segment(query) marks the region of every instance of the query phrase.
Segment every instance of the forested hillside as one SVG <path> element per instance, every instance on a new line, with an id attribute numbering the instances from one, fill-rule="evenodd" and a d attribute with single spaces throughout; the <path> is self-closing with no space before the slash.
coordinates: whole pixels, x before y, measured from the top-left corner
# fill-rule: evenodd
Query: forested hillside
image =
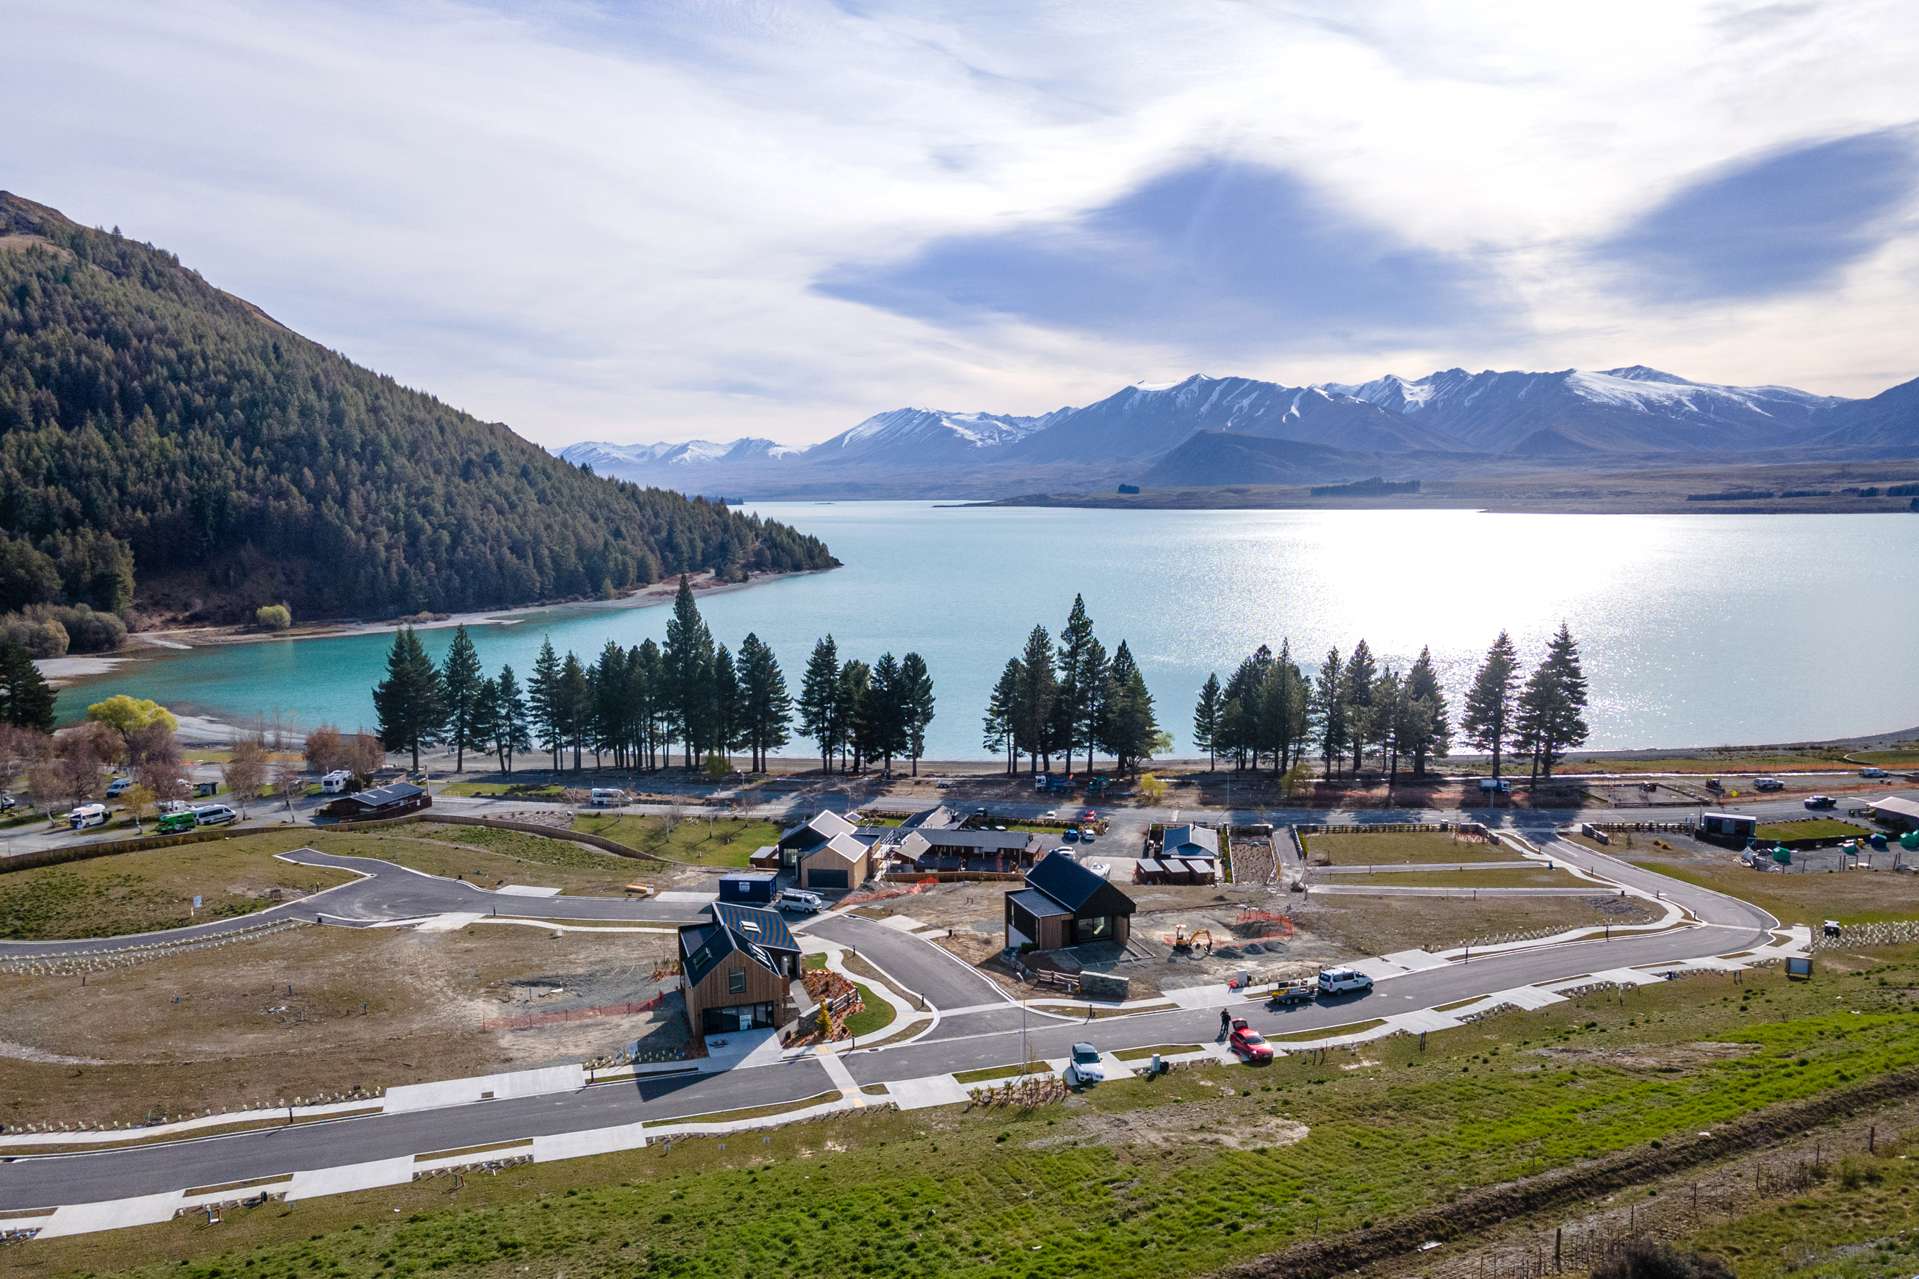
<path id="1" fill-rule="evenodd" d="M 821 541 L 704 501 L 595 476 L 549 455 L 497 423 L 487 423 L 363 368 L 283 327 L 254 307 L 211 286 L 166 251 L 77 225 L 52 210 L 0 191 L 0 612 L 41 604 L 124 610 L 136 595 L 142 608 L 227 620 L 283 599 L 302 617 L 446 611 L 624 591 L 675 573 L 712 569 L 727 575 L 830 567 L 834 562 Z"/>

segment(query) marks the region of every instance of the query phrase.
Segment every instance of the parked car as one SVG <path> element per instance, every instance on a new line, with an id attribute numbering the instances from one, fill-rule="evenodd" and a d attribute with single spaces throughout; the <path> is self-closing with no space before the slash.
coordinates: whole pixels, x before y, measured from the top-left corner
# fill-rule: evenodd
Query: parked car
<path id="1" fill-rule="evenodd" d="M 1488 778 L 1479 780 L 1478 786 L 1481 793 L 1510 793 L 1512 788 L 1510 780 L 1502 778 L 1497 779 Z"/>
<path id="2" fill-rule="evenodd" d="M 155 826 L 156 834 L 167 835 L 191 831 L 199 824 L 197 816 L 192 810 L 182 809 L 161 815 Z"/>
<path id="3" fill-rule="evenodd" d="M 113 778 L 109 783 L 105 793 L 108 799 L 117 798 L 122 795 L 132 787 L 133 783 L 132 778 L 122 776 Z"/>
<path id="4" fill-rule="evenodd" d="M 1775 777 L 1759 777 L 1754 780 L 1753 785 L 1756 790 L 1770 792 L 1784 790 L 1784 783 Z"/>
<path id="5" fill-rule="evenodd" d="M 1082 1087 L 1104 1082 L 1106 1076 L 1098 1049 L 1089 1043 L 1081 1043 L 1072 1045 L 1070 1060 L 1064 1072 L 1065 1082 L 1072 1087 Z"/>
<path id="6" fill-rule="evenodd" d="M 1080 842 L 1089 844 L 1096 841 L 1096 831 L 1090 827 L 1087 827 L 1080 832 Z"/>
<path id="7" fill-rule="evenodd" d="M 156 811 L 161 816 L 180 813 L 189 811 L 191 806 L 183 800 L 172 799 L 160 801 L 156 804 Z"/>
<path id="8" fill-rule="evenodd" d="M 1076 861 L 1077 857 L 1075 851 L 1069 848 L 1063 847 L 1059 847 L 1052 850 L 1052 854 L 1063 858 L 1068 861 Z"/>
<path id="9" fill-rule="evenodd" d="M 1109 862 L 1102 861 L 1096 861 L 1089 864 L 1087 868 L 1096 875 L 1104 879 L 1110 877 L 1112 868 Z"/>
<path id="10" fill-rule="evenodd" d="M 1253 1029 L 1245 1019 L 1233 1019 L 1227 1045 L 1229 1050 L 1248 1064 L 1269 1064 L 1273 1058 L 1273 1050 L 1260 1033 Z"/>
<path id="11" fill-rule="evenodd" d="M 10 794 L 4 793 L 0 793 L 0 813 L 9 812 L 13 810 L 17 805 L 17 801 L 15 797 Z"/>
<path id="12" fill-rule="evenodd" d="M 824 901 L 819 895 L 807 890 L 789 887 L 781 890 L 777 899 L 778 909 L 791 910 L 800 913 L 816 913 L 824 909 Z"/>
<path id="13" fill-rule="evenodd" d="M 239 815 L 236 810 L 225 804 L 209 804 L 193 810 L 198 825 L 220 825 L 233 823 L 238 820 Z"/>
<path id="14" fill-rule="evenodd" d="M 1704 784 L 1706 789 L 1714 792 L 1718 792 L 1722 790 L 1722 784 L 1717 777 L 1707 779 Z"/>
<path id="15" fill-rule="evenodd" d="M 71 810 L 68 817 L 70 829 L 77 831 L 91 827 L 105 825 L 108 819 L 108 811 L 105 805 L 100 803 L 90 803 L 78 806 Z"/>
<path id="16" fill-rule="evenodd" d="M 1074 843 L 1079 841 L 1080 837 L 1080 833 L 1076 827 L 1069 827 L 1063 832 L 1062 839 L 1068 843 Z"/>
<path id="17" fill-rule="evenodd" d="M 1338 967 L 1322 970 L 1318 975 L 1318 988 L 1321 996 L 1355 993 L 1365 994 L 1371 991 L 1374 983 L 1371 977 L 1351 967 Z"/>
<path id="18" fill-rule="evenodd" d="M 1869 779 L 1879 779 L 1888 777 L 1888 771 L 1877 766 L 1864 768 L 1859 771 L 1859 777 Z"/>
<path id="19" fill-rule="evenodd" d="M 1807 797 L 1803 802 L 1803 806 L 1809 810 L 1815 810 L 1830 809 L 1836 807 L 1837 801 L 1833 796 L 1822 794 L 1818 794 Z"/>
<path id="20" fill-rule="evenodd" d="M 590 804 L 595 807 L 606 807 L 622 805 L 626 800 L 626 796 L 623 790 L 612 788 L 592 788 L 590 795 Z"/>

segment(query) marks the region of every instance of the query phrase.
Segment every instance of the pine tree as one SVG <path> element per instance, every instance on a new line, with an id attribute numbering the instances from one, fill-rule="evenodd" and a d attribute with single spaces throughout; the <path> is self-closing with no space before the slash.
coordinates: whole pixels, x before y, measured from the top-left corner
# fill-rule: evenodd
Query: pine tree
<path id="1" fill-rule="evenodd" d="M 1511 734 L 1515 692 L 1518 680 L 1516 651 L 1506 632 L 1502 629 L 1478 670 L 1466 699 L 1461 726 L 1468 742 L 1477 748 L 1491 753 L 1493 778 L 1500 778 L 1504 748 Z"/>
<path id="2" fill-rule="evenodd" d="M 1104 672 L 1092 669 L 1088 661 L 1090 646 L 1095 643 L 1093 626 L 1081 595 L 1076 594 L 1067 622 L 1060 635 L 1057 656 L 1057 685 L 1056 712 L 1060 730 L 1057 738 L 1065 751 L 1066 775 L 1071 777 L 1073 753 L 1076 746 L 1085 745 L 1087 752 L 1087 770 L 1092 768 L 1092 739 L 1097 700 L 1102 689 Z"/>
<path id="3" fill-rule="evenodd" d="M 562 661 L 558 697 L 560 720 L 565 742 L 571 746 L 574 771 L 581 769 L 583 745 L 591 724 L 592 694 L 586 670 L 574 653 L 569 651 Z"/>
<path id="4" fill-rule="evenodd" d="M 551 766 L 557 772 L 561 766 L 561 752 L 565 739 L 561 682 L 561 664 L 549 638 L 545 637 L 536 658 L 528 687 L 532 731 L 540 747 L 551 755 Z"/>
<path id="5" fill-rule="evenodd" d="M 511 665 L 504 665 L 496 682 L 496 697 L 493 721 L 495 733 L 494 746 L 500 757 L 503 771 L 511 773 L 516 752 L 532 749 L 532 740 L 529 732 L 527 703 Z"/>
<path id="6" fill-rule="evenodd" d="M 1117 770 L 1123 773 L 1136 772 L 1141 762 L 1150 759 L 1155 751 L 1161 748 L 1161 733 L 1156 719 L 1153 699 L 1126 642 L 1122 641 L 1113 656 L 1106 682 L 1105 710 L 1099 735 L 1115 758 Z"/>
<path id="7" fill-rule="evenodd" d="M 864 705 L 869 753 L 881 759 L 884 773 L 890 775 L 893 755 L 906 751 L 908 733 L 907 712 L 901 687 L 899 664 L 890 652 L 882 654 L 872 671 L 871 686 Z"/>
<path id="8" fill-rule="evenodd" d="M 739 670 L 753 771 L 765 772 L 769 751 L 785 746 L 790 739 L 792 705 L 783 673 L 771 648 L 750 632 L 742 642 L 739 657 Z"/>
<path id="9" fill-rule="evenodd" d="M 1429 648 L 1423 647 L 1419 656 L 1409 670 L 1406 679 L 1407 709 L 1406 721 L 1402 726 L 1402 746 L 1412 758 L 1414 777 L 1426 777 L 1429 759 L 1446 759 L 1451 749 L 1451 728 L 1446 700 L 1439 684 Z"/>
<path id="10" fill-rule="evenodd" d="M 1568 749 L 1584 745 L 1590 733 L 1583 715 L 1588 701 L 1588 686 L 1576 644 L 1564 622 L 1549 644 L 1546 659 L 1529 680 L 1519 707 L 1534 761 L 1534 781 L 1543 775 L 1548 780 Z"/>
<path id="11" fill-rule="evenodd" d="M 1356 775 L 1362 768 L 1364 748 L 1373 737 L 1373 714 L 1374 688 L 1377 677 L 1376 665 L 1368 643 L 1362 637 L 1350 654 L 1343 673 L 1343 696 L 1346 706 L 1346 726 L 1353 757 L 1353 770 Z"/>
<path id="12" fill-rule="evenodd" d="M 1374 682 L 1372 693 L 1372 742 L 1379 748 L 1381 759 L 1387 770 L 1389 792 L 1396 780 L 1399 751 L 1399 731 L 1404 721 L 1404 683 L 1396 671 L 1390 666 L 1384 668 Z"/>
<path id="13" fill-rule="evenodd" d="M 406 626 L 397 632 L 387 660 L 387 677 L 373 689 L 373 697 L 380 740 L 388 751 L 411 751 L 413 770 L 419 770 L 421 749 L 441 740 L 446 713 L 439 675 L 411 626 Z"/>
<path id="14" fill-rule="evenodd" d="M 1196 708 L 1193 724 L 1193 740 L 1195 748 L 1205 750 L 1209 757 L 1209 771 L 1216 769 L 1215 738 L 1219 730 L 1223 704 L 1222 689 L 1216 673 L 1210 673 L 1202 688 Z"/>
<path id="15" fill-rule="evenodd" d="M 498 738 L 499 686 L 496 677 L 488 676 L 481 679 L 475 687 L 471 708 L 466 718 L 464 745 L 480 756 L 493 752 Z"/>
<path id="16" fill-rule="evenodd" d="M 637 745 L 643 757 L 643 767 L 650 771 L 659 768 L 659 755 L 665 734 L 663 654 L 655 641 L 649 637 L 633 650 L 629 664 L 629 696 L 633 699 Z"/>
<path id="17" fill-rule="evenodd" d="M 456 753 L 455 772 L 463 772 L 464 752 L 473 739 L 471 721 L 475 711 L 482 670 L 478 652 L 464 625 L 458 625 L 441 666 L 440 680 L 445 704 L 447 736 Z"/>
<path id="18" fill-rule="evenodd" d="M 823 772 L 829 772 L 833 755 L 840 747 L 844 721 L 838 701 L 840 668 L 834 638 L 829 634 L 816 642 L 803 674 L 801 694 L 798 706 L 800 731 L 819 745 Z"/>
<path id="19" fill-rule="evenodd" d="M 842 734 L 842 770 L 860 774 L 872 752 L 872 709 L 869 705 L 872 689 L 872 669 L 863 661 L 854 658 L 840 666 L 836 703 L 844 726 Z"/>
<path id="20" fill-rule="evenodd" d="M 1019 689 L 1023 676 L 1018 658 L 1009 659 L 991 693 L 982 726 L 982 746 L 992 752 L 1006 751 L 1006 771 L 1009 776 L 1017 771 L 1017 749 L 1013 729 L 1013 709 L 1017 702 Z"/>
<path id="21" fill-rule="evenodd" d="M 55 720 L 55 692 L 36 668 L 26 647 L 20 643 L 8 642 L 0 645 L 0 723 L 40 732 L 52 732 Z"/>
<path id="22" fill-rule="evenodd" d="M 899 681 L 901 706 L 903 710 L 906 739 L 905 750 L 911 761 L 913 775 L 917 776 L 918 764 L 925 751 L 927 729 L 935 716 L 935 691 L 929 668 L 919 653 L 910 651 L 901 659 Z"/>
<path id="23" fill-rule="evenodd" d="M 686 768 L 695 769 L 712 733 L 710 719 L 713 639 L 698 610 L 688 579 L 682 576 L 668 623 L 663 650 L 663 672 L 671 714 L 680 731 Z"/>
<path id="24" fill-rule="evenodd" d="M 1018 749 L 1029 756 L 1029 772 L 1038 773 L 1040 756 L 1046 756 L 1049 769 L 1055 745 L 1051 735 L 1056 723 L 1057 684 L 1054 646 L 1045 626 L 1036 626 L 1030 632 L 1020 660 L 1021 679 L 1012 711 L 1012 727 Z"/>
<path id="25" fill-rule="evenodd" d="M 1329 779 L 1333 774 L 1333 762 L 1343 749 L 1348 733 L 1347 708 L 1343 676 L 1344 668 L 1337 647 L 1330 648 L 1319 669 L 1314 689 L 1314 697 L 1320 731 L 1320 743 L 1324 770 Z"/>
<path id="26" fill-rule="evenodd" d="M 628 720 L 630 711 L 627 672 L 628 653 L 617 641 L 610 639 L 605 642 L 591 673 L 592 698 L 590 740 L 598 769 L 603 753 L 612 753 L 616 767 L 626 767 L 630 735 Z"/>
<path id="27" fill-rule="evenodd" d="M 713 749 L 725 760 L 730 771 L 730 753 L 748 740 L 744 695 L 735 662 L 730 652 L 724 645 L 719 645 L 714 655 L 709 683 L 710 713 L 710 738 Z"/>

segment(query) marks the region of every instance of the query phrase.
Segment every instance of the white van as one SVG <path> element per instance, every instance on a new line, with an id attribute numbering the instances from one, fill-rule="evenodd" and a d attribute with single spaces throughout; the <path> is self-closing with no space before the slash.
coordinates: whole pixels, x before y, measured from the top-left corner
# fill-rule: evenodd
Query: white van
<path id="1" fill-rule="evenodd" d="M 203 826 L 227 824 L 237 821 L 239 816 L 236 810 L 225 804 L 211 804 L 199 807 L 194 810 L 198 824 Z"/>
<path id="2" fill-rule="evenodd" d="M 590 803 L 596 807 L 608 807 L 621 805 L 626 802 L 626 794 L 623 790 L 611 788 L 593 788 L 590 795 Z"/>
<path id="3" fill-rule="evenodd" d="M 78 831 L 86 828 L 105 825 L 108 819 L 108 810 L 105 805 L 97 802 L 78 806 L 71 810 L 69 817 L 70 829 Z"/>
<path id="4" fill-rule="evenodd" d="M 325 774 L 321 780 L 321 786 L 324 793 L 331 794 L 344 794 L 352 788 L 353 775 L 349 770 L 337 769 Z"/>
<path id="5" fill-rule="evenodd" d="M 824 908 L 824 900 L 818 895 L 810 891 L 790 887 L 781 890 L 777 900 L 778 907 L 783 910 L 790 910 L 800 913 L 817 913 Z"/>

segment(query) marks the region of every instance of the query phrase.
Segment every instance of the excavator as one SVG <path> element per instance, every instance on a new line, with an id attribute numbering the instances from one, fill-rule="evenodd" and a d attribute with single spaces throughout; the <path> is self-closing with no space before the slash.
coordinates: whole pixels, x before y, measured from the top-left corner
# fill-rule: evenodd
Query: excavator
<path id="1" fill-rule="evenodd" d="M 1210 953 L 1213 947 L 1213 938 L 1209 928 L 1205 928 L 1189 931 L 1185 925 L 1179 923 L 1173 936 L 1167 940 L 1167 944 L 1175 951 L 1188 951 L 1198 953 Z"/>

